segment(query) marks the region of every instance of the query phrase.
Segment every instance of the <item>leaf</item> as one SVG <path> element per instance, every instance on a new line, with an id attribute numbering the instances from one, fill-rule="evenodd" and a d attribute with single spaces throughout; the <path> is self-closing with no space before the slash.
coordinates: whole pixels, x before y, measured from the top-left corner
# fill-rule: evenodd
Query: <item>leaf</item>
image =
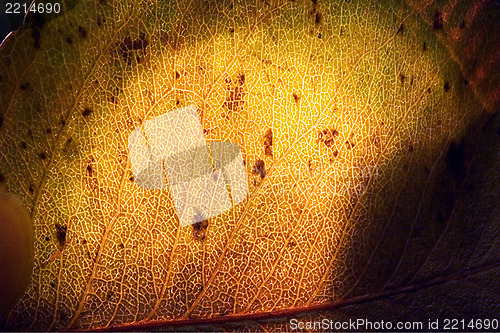
<path id="1" fill-rule="evenodd" d="M 279 322 L 237 325 L 240 320 L 254 320 L 281 313 L 282 318 L 309 310 L 330 309 L 319 316 L 354 317 L 366 313 L 379 318 L 383 307 L 400 317 L 420 315 L 417 306 L 399 309 L 447 290 L 453 295 L 441 299 L 458 300 L 468 294 L 465 277 L 474 276 L 477 287 L 492 279 L 484 294 L 498 290 L 497 183 L 488 183 L 486 176 L 499 178 L 495 169 L 488 169 L 479 157 L 492 153 L 475 153 L 486 117 L 499 107 L 496 35 L 475 37 L 485 19 L 498 16 L 497 7 L 465 3 L 447 12 L 436 5 L 343 1 L 256 1 L 100 2 L 85 1 L 64 3 L 62 15 L 30 14 L 24 27 L 3 44 L 0 54 L 0 172 L 6 189 L 21 196 L 32 215 L 35 231 L 35 268 L 31 286 L 9 317 L 6 329 L 24 330 L 121 329 L 230 321 L 238 329 L 283 328 Z M 202 226 L 180 227 L 169 190 L 144 189 L 135 185 L 128 155 L 127 136 L 143 122 L 181 106 L 195 104 L 208 141 L 232 142 L 243 148 L 249 187 L 248 199 Z M 476 296 L 482 310 L 472 314 L 498 314 L 498 301 Z M 454 45 L 453 24 L 465 15 L 468 24 Z M 466 195 L 469 191 L 479 194 L 477 203 Z M 429 317 L 444 314 L 435 307 L 430 310 Z M 479 163 L 477 176 L 471 175 L 473 163 Z M 488 144 L 498 148 L 498 137 Z"/>

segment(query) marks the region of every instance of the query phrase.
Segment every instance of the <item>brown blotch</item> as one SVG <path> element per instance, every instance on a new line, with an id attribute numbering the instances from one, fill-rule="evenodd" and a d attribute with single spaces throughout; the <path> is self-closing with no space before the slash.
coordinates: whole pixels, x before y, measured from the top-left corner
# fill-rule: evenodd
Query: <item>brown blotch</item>
<path id="1" fill-rule="evenodd" d="M 450 90 L 450 86 L 449 82 L 445 82 L 443 88 L 445 92 L 448 92 Z"/>
<path id="2" fill-rule="evenodd" d="M 203 241 L 205 240 L 206 236 L 206 230 L 208 227 L 208 220 L 205 220 L 192 224 L 193 228 L 193 236 L 196 240 Z"/>
<path id="3" fill-rule="evenodd" d="M 430 94 L 431 92 L 431 88 L 428 88 L 427 90 L 427 94 L 428 92 Z"/>
<path id="4" fill-rule="evenodd" d="M 72 44 L 73 42 L 71 38 L 72 37 L 67 37 L 66 40 L 67 45 L 68 44 Z"/>
<path id="5" fill-rule="evenodd" d="M 39 155 L 39 157 L 43 160 L 44 160 L 48 157 L 47 156 L 45 152 L 41 152 Z"/>
<path id="6" fill-rule="evenodd" d="M 422 51 L 425 51 L 427 50 L 427 45 L 425 40 L 423 43 L 422 49 L 424 50 Z"/>
<path id="7" fill-rule="evenodd" d="M 92 113 L 92 110 L 88 108 L 85 108 L 82 112 L 82 116 L 87 117 Z"/>
<path id="8" fill-rule="evenodd" d="M 1 129 L 4 119 L 1 115 L 0 117 L 0 127 Z"/>
<path id="9" fill-rule="evenodd" d="M 49 236 L 45 236 L 45 241 L 50 241 L 50 237 Z M 51 285 L 53 284 L 52 282 Z"/>
<path id="10" fill-rule="evenodd" d="M 256 161 L 253 167 L 252 173 L 260 175 L 261 178 L 263 178 L 266 176 L 265 163 L 263 160 L 260 159 Z"/>
<path id="11" fill-rule="evenodd" d="M 133 182 L 135 178 L 133 177 L 135 176 L 132 176 L 128 179 L 132 182 Z"/>
<path id="12" fill-rule="evenodd" d="M 177 71 L 175 71 L 175 78 L 178 79 L 180 78 L 180 73 Z"/>
<path id="13" fill-rule="evenodd" d="M 4 182 L 5 181 L 5 177 L 1 174 L 0 175 L 0 182 Z"/>
<path id="14" fill-rule="evenodd" d="M 48 128 L 45 130 L 47 134 L 50 134 L 52 132 L 51 128 Z"/>
<path id="15" fill-rule="evenodd" d="M 67 226 L 63 226 L 58 224 L 55 224 L 56 232 L 56 237 L 58 241 L 61 246 L 64 246 L 66 242 Z"/>
<path id="16" fill-rule="evenodd" d="M 21 148 L 23 149 L 27 149 L 27 145 L 26 142 L 23 141 L 21 144 Z"/>
<path id="17" fill-rule="evenodd" d="M 120 243 L 119 246 L 121 249 L 124 249 L 124 244 L 122 243 Z"/>
<path id="18" fill-rule="evenodd" d="M 411 154 L 414 150 L 414 147 L 412 143 L 410 143 L 408 147 L 409 154 L 410 152 Z"/>
<path id="19" fill-rule="evenodd" d="M 399 78 L 402 84 L 404 84 L 405 79 L 405 75 L 401 73 L 399 74 Z"/>
<path id="20" fill-rule="evenodd" d="M 435 30 L 439 30 L 443 28 L 443 19 L 441 14 L 437 9 L 434 14 L 433 25 L 433 29 Z"/>
<path id="21" fill-rule="evenodd" d="M 85 28 L 81 26 L 78 26 L 78 31 L 81 38 L 86 38 L 87 36 L 87 32 Z"/>
<path id="22" fill-rule="evenodd" d="M 402 22 L 397 31 L 397 34 L 403 34 L 405 28 L 403 23 Z"/>
<path id="23" fill-rule="evenodd" d="M 32 184 L 30 184 L 29 189 L 28 189 L 30 193 L 34 193 L 34 189 Z"/>
<path id="24" fill-rule="evenodd" d="M 339 134 L 337 130 L 332 128 L 330 129 L 326 128 L 321 131 L 318 132 L 318 137 L 317 142 L 321 142 L 325 144 L 327 147 L 331 147 L 333 145 L 335 137 Z"/>
<path id="25" fill-rule="evenodd" d="M 271 128 L 269 129 L 268 129 L 264 135 L 264 142 L 263 142 L 265 154 L 266 155 L 272 156 L 273 135 L 273 132 Z"/>
<path id="26" fill-rule="evenodd" d="M 30 87 L 30 83 L 28 81 L 27 83 L 20 85 L 20 89 L 24 91 L 28 89 Z"/>
<path id="27" fill-rule="evenodd" d="M 297 95 L 299 94 L 293 93 L 292 94 L 292 95 L 296 104 L 298 104 L 300 100 L 300 96 Z"/>

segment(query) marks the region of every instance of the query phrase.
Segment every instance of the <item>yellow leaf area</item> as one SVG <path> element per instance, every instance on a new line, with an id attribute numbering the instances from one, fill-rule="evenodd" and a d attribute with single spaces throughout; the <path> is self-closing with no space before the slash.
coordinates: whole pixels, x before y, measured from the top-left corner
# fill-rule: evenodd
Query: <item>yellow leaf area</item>
<path id="1" fill-rule="evenodd" d="M 6 42 L 0 53 L 0 83 L 3 124 L 0 130 L 0 169 L 6 190 L 19 194 L 31 212 L 35 230 L 35 270 L 29 290 L 9 316 L 7 328 L 46 330 L 89 329 L 249 314 L 310 306 L 334 301 L 362 292 L 376 292 L 389 283 L 408 242 L 407 235 L 428 205 L 449 143 L 458 139 L 483 110 L 468 86 L 460 86 L 461 71 L 416 13 L 398 1 L 214 1 L 163 2 L 80 1 L 65 14 L 20 30 Z M 242 147 L 249 187 L 247 199 L 224 214 L 210 219 L 202 233 L 193 226 L 180 227 L 169 190 L 140 189 L 134 181 L 128 154 L 128 135 L 143 122 L 178 107 L 195 104 L 208 141 L 229 141 Z M 257 163 L 263 160 L 265 175 Z"/>

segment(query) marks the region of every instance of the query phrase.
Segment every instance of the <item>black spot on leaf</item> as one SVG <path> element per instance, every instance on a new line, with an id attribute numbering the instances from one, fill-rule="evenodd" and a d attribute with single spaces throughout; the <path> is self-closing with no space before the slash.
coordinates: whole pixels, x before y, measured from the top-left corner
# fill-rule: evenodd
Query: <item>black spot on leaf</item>
<path id="1" fill-rule="evenodd" d="M 443 28 L 443 21 L 441 13 L 437 10 L 436 10 L 434 14 L 433 25 L 433 29 L 435 30 L 439 30 Z"/>
<path id="2" fill-rule="evenodd" d="M 450 90 L 450 86 L 449 82 L 446 81 L 444 84 L 443 88 L 445 92 L 448 92 Z"/>
<path id="3" fill-rule="evenodd" d="M 50 134 L 52 132 L 51 128 L 48 128 L 44 131 L 48 134 Z"/>
<path id="4" fill-rule="evenodd" d="M 0 117 L 0 127 L 1 129 L 4 119 L 1 115 Z"/>
<path id="5" fill-rule="evenodd" d="M 322 19 L 322 14 L 318 12 L 317 12 L 315 16 L 315 24 L 318 25 L 321 23 Z"/>
<path id="6" fill-rule="evenodd" d="M 424 50 L 422 51 L 425 51 L 427 50 L 427 45 L 425 40 L 423 43 L 422 49 Z"/>
<path id="7" fill-rule="evenodd" d="M 48 157 L 47 156 L 45 152 L 41 152 L 39 155 L 39 157 L 43 160 L 44 160 Z"/>
<path id="8" fill-rule="evenodd" d="M 92 113 L 92 110 L 88 108 L 85 108 L 82 112 L 82 116 L 87 117 Z"/>
<path id="9" fill-rule="evenodd" d="M 30 184 L 29 189 L 28 189 L 30 193 L 32 193 L 33 195 L 34 191 L 33 184 Z"/>
<path id="10" fill-rule="evenodd" d="M 66 242 L 67 226 L 63 226 L 58 224 L 55 224 L 56 232 L 56 238 L 61 246 L 64 246 Z"/>
<path id="11" fill-rule="evenodd" d="M 400 72 L 399 76 L 400 81 L 403 85 L 405 80 L 405 75 L 401 73 Z"/>
<path id="12" fill-rule="evenodd" d="M 0 175 L 0 182 L 4 182 L 5 181 L 5 177 L 1 174 Z"/>
<path id="13" fill-rule="evenodd" d="M 21 148 L 23 149 L 27 149 L 27 145 L 26 142 L 23 141 L 21 144 Z"/>
<path id="14" fill-rule="evenodd" d="M 402 22 L 397 31 L 397 34 L 403 34 L 403 33 L 405 29 L 404 25 Z"/>
<path id="15" fill-rule="evenodd" d="M 300 96 L 297 95 L 299 94 L 293 93 L 292 95 L 296 104 L 298 104 L 300 100 Z"/>
<path id="16" fill-rule="evenodd" d="M 73 42 L 71 38 L 72 37 L 67 37 L 66 40 L 67 45 L 68 44 L 72 44 Z"/>
<path id="17" fill-rule="evenodd" d="M 177 70 L 175 73 L 175 78 L 178 79 L 180 78 L 180 74 Z"/>
<path id="18" fill-rule="evenodd" d="M 87 36 L 87 32 L 85 28 L 81 26 L 78 26 L 78 31 L 81 38 L 86 38 Z"/>

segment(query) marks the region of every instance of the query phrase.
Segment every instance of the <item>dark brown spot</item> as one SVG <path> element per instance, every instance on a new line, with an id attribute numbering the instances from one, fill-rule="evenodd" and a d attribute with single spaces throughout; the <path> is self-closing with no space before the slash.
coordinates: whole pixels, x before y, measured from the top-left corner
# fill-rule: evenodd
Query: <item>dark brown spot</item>
<path id="1" fill-rule="evenodd" d="M 66 241 L 67 227 L 68 226 L 64 226 L 57 224 L 55 224 L 56 232 L 56 237 L 58 241 L 61 246 L 64 246 Z"/>
<path id="2" fill-rule="evenodd" d="M 78 26 L 78 31 L 81 38 L 86 38 L 87 36 L 87 32 L 85 28 L 81 26 Z"/>
<path id="3" fill-rule="evenodd" d="M 412 74 L 410 80 L 410 85 L 412 86 L 414 82 L 414 77 Z"/>
<path id="4" fill-rule="evenodd" d="M 67 45 L 68 44 L 72 44 L 73 42 L 71 38 L 72 37 L 67 37 L 66 40 Z"/>
<path id="5" fill-rule="evenodd" d="M 443 20 L 440 12 L 436 10 L 434 16 L 433 25 L 433 29 L 435 30 L 439 30 L 443 28 Z"/>
<path id="6" fill-rule="evenodd" d="M 34 189 L 32 184 L 30 184 L 29 188 L 29 192 L 32 193 L 34 193 Z"/>
<path id="7" fill-rule="evenodd" d="M 291 241 L 288 243 L 288 247 L 294 247 L 298 244 L 294 241 Z"/>
<path id="8" fill-rule="evenodd" d="M 451 89 L 450 88 L 449 82 L 445 82 L 443 88 L 445 92 L 447 92 Z"/>
<path id="9" fill-rule="evenodd" d="M 134 176 L 132 176 L 128 179 L 132 182 L 134 181 Z"/>
<path id="10" fill-rule="evenodd" d="M 206 230 L 208 227 L 208 220 L 202 220 L 204 221 L 197 222 L 193 224 L 192 223 L 193 229 L 193 234 L 194 238 L 200 241 L 204 241 L 206 236 Z"/>
<path id="11" fill-rule="evenodd" d="M 297 95 L 299 94 L 293 93 L 292 95 L 296 104 L 298 104 L 300 100 L 300 96 Z"/>
<path id="12" fill-rule="evenodd" d="M 1 174 L 0 175 L 0 182 L 4 182 L 5 181 L 5 177 Z"/>
<path id="13" fill-rule="evenodd" d="M 50 237 L 49 236 L 45 236 L 45 241 L 50 241 Z M 51 285 L 53 284 L 52 282 Z"/>
<path id="14" fill-rule="evenodd" d="M 30 87 L 30 83 L 28 81 L 27 83 L 20 85 L 20 89 L 24 91 L 28 89 Z"/>
<path id="15" fill-rule="evenodd" d="M 21 148 L 26 149 L 27 149 L 27 145 L 26 142 L 23 141 L 21 144 Z"/>
<path id="16" fill-rule="evenodd" d="M 92 113 L 92 110 L 88 108 L 85 108 L 82 112 L 82 116 L 87 117 Z"/>
<path id="17" fill-rule="evenodd" d="M 412 153 L 414 149 L 414 147 L 412 143 L 410 143 L 408 147 L 409 154 L 410 153 Z"/>
<path id="18" fill-rule="evenodd" d="M 464 85 L 468 85 L 469 84 L 468 80 L 464 77 L 462 75 L 462 82 Z"/>
<path id="19" fill-rule="evenodd" d="M 403 23 L 402 22 L 397 31 L 397 34 L 403 34 L 405 28 Z"/>
<path id="20" fill-rule="evenodd" d="M 401 73 L 399 74 L 399 78 L 402 84 L 404 84 L 405 79 L 405 75 Z"/>
<path id="21" fill-rule="evenodd" d="M 261 178 L 263 178 L 266 176 L 265 163 L 263 160 L 260 159 L 256 161 L 253 167 L 252 173 L 260 175 Z"/>
<path id="22" fill-rule="evenodd" d="M 180 78 L 180 74 L 177 70 L 175 73 L 175 78 L 178 79 Z"/>
<path id="23" fill-rule="evenodd" d="M 427 50 L 427 45 L 425 40 L 423 43 L 423 48 L 422 46 L 424 52 L 425 51 Z"/>
<path id="24" fill-rule="evenodd" d="M 264 144 L 265 155 L 273 156 L 272 155 L 273 136 L 273 132 L 271 128 L 269 129 L 268 129 L 264 135 L 264 139 L 263 146 Z"/>
<path id="25" fill-rule="evenodd" d="M 121 249 L 124 249 L 124 244 L 122 243 L 120 243 L 119 246 Z"/>
<path id="26" fill-rule="evenodd" d="M 51 282 L 50 285 L 52 288 L 56 288 L 54 287 L 56 286 L 54 282 Z M 48 238 L 47 236 L 46 239 Z"/>
<path id="27" fill-rule="evenodd" d="M 320 33 L 318 33 L 318 38 L 321 39 L 322 38 L 322 34 Z"/>
<path id="28" fill-rule="evenodd" d="M 62 312 L 61 311 L 59 315 L 59 319 L 60 321 L 64 321 L 68 318 L 67 317 L 66 313 Z"/>
<path id="29" fill-rule="evenodd" d="M 89 164 L 86 169 L 89 176 L 90 177 L 92 177 L 93 173 L 93 170 L 91 165 Z"/>
<path id="30" fill-rule="evenodd" d="M 39 157 L 43 160 L 45 160 L 47 157 L 45 152 L 41 152 L 39 155 Z"/>
<path id="31" fill-rule="evenodd" d="M 428 88 L 427 90 L 427 94 L 428 92 L 430 94 L 431 92 L 431 88 Z"/>
<path id="32" fill-rule="evenodd" d="M 48 128 L 45 130 L 47 134 L 50 134 L 52 132 L 51 128 Z"/>
<path id="33" fill-rule="evenodd" d="M 63 126 L 65 126 L 66 123 L 64 119 L 61 119 L 60 121 L 60 125 Z"/>
<path id="34" fill-rule="evenodd" d="M 322 18 L 322 14 L 319 12 L 317 12 L 315 16 L 315 24 L 318 25 L 321 23 Z"/>
<path id="35" fill-rule="evenodd" d="M 460 30 L 461 29 L 464 29 L 465 27 L 465 19 L 462 19 L 459 25 Z"/>
<path id="36" fill-rule="evenodd" d="M 330 129 L 326 128 L 321 131 L 318 132 L 318 137 L 317 142 L 321 142 L 325 144 L 327 147 L 331 147 L 333 145 L 335 137 L 339 134 L 337 130 L 332 128 Z"/>
<path id="37" fill-rule="evenodd" d="M 4 120 L 4 119 L 1 115 L 0 118 L 0 129 L 2 125 Z"/>

